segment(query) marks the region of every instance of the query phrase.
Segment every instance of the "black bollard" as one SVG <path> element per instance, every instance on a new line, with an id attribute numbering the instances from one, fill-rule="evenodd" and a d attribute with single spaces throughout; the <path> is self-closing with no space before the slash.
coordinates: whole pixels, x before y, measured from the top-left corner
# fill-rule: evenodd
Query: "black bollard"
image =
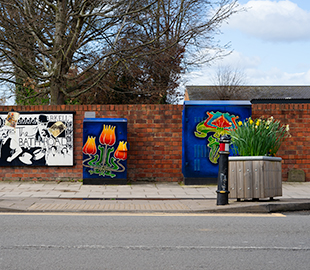
<path id="1" fill-rule="evenodd" d="M 220 147 L 219 152 L 220 156 L 219 159 L 219 163 L 218 182 L 217 199 L 217 205 L 224 205 L 228 204 L 228 193 L 229 195 L 228 186 L 228 166 L 229 146 L 231 138 L 229 135 L 224 135 L 220 137 Z"/>

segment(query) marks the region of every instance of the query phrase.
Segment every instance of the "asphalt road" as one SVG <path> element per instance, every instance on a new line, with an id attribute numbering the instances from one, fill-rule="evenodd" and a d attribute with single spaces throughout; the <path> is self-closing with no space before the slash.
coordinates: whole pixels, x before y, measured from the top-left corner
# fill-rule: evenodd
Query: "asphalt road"
<path id="1" fill-rule="evenodd" d="M 0 218 L 0 269 L 41 269 L 75 269 L 198 269 L 309 269 L 310 261 L 310 215 L 284 215 L 279 214 L 269 215 L 170 215 L 115 215 L 37 214 L 9 214 L 1 213 Z"/>

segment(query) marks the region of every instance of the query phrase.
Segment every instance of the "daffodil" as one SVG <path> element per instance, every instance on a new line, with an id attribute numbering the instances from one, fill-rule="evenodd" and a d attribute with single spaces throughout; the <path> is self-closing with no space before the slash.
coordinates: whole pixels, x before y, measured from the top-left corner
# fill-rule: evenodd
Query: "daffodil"
<path id="1" fill-rule="evenodd" d="M 238 125 L 241 126 L 242 126 L 242 121 L 238 121 Z"/>
<path id="2" fill-rule="evenodd" d="M 268 126 L 269 125 L 272 123 L 272 122 L 274 118 L 272 117 L 274 116 L 272 116 L 268 118 L 266 122 Z"/>
<path id="3" fill-rule="evenodd" d="M 288 133 L 290 129 L 289 130 L 289 125 L 287 124 L 285 129 Z"/>

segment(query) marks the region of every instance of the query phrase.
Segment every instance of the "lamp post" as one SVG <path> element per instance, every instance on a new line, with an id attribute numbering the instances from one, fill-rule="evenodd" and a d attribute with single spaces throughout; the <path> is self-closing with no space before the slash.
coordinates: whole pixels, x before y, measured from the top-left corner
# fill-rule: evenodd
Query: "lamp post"
<path id="1" fill-rule="evenodd" d="M 231 139 L 232 138 L 228 135 L 224 135 L 220 137 L 220 144 L 219 155 L 220 153 L 219 162 L 218 182 L 217 197 L 217 205 L 224 205 L 228 204 L 228 193 L 229 195 L 228 186 L 228 162 L 229 150 L 229 146 Z"/>

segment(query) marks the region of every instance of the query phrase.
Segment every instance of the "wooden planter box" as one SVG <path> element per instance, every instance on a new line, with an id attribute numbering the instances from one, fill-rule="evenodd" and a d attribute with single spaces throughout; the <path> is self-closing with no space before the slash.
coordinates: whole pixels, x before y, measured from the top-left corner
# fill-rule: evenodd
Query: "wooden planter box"
<path id="1" fill-rule="evenodd" d="M 257 156 L 247 156 L 241 157 L 229 157 L 228 179 L 229 191 L 229 198 L 244 199 L 272 198 L 278 196 L 282 196 L 282 168 L 281 166 L 282 158 L 277 157 Z"/>

